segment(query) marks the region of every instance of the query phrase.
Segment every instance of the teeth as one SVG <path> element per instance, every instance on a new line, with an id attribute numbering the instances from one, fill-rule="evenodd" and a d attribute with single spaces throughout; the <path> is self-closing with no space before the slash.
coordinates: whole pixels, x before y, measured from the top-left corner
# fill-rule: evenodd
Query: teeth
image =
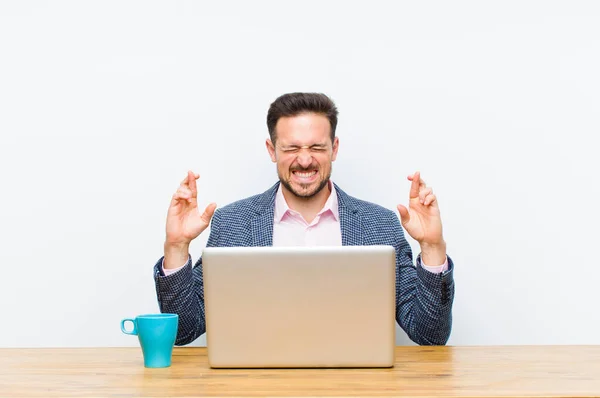
<path id="1" fill-rule="evenodd" d="M 309 178 L 316 174 L 316 171 L 311 171 L 313 172 L 295 172 L 296 175 L 301 178 Z"/>

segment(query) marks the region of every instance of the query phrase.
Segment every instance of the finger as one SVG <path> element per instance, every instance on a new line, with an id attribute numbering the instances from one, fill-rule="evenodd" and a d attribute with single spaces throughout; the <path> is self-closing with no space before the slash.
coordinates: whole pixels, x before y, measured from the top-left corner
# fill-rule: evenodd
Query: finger
<path id="1" fill-rule="evenodd" d="M 421 187 L 425 187 L 426 185 L 425 181 L 421 178 L 420 179 L 420 185 Z M 413 180 L 414 175 L 410 175 L 408 177 L 407 175 L 407 179 L 410 181 L 414 181 Z"/>
<path id="2" fill-rule="evenodd" d="M 188 187 L 184 186 L 180 186 L 177 191 L 182 197 L 191 198 L 192 196 L 192 192 Z"/>
<path id="3" fill-rule="evenodd" d="M 197 178 L 196 175 L 198 174 L 194 174 L 192 171 L 188 171 L 188 184 L 191 191 L 191 194 L 193 198 L 197 198 L 197 190 L 196 179 L 199 178 L 199 174 Z"/>
<path id="4" fill-rule="evenodd" d="M 171 206 L 176 206 L 183 203 L 187 203 L 191 202 L 191 199 L 181 195 L 180 193 L 176 192 L 177 193 L 173 194 L 172 199 Z"/>
<path id="5" fill-rule="evenodd" d="M 433 192 L 432 188 L 424 188 L 426 189 L 421 189 L 419 193 L 419 197 L 420 203 L 424 203 L 425 199 L 428 195 L 432 194 Z"/>
<path id="6" fill-rule="evenodd" d="M 410 215 L 408 210 L 405 206 L 401 205 L 398 205 L 397 208 L 399 212 L 401 219 L 401 221 L 402 225 L 406 225 L 410 220 Z"/>
<path id="7" fill-rule="evenodd" d="M 437 199 L 435 195 L 434 194 L 430 194 L 425 198 L 424 203 L 425 206 L 428 206 L 434 203 Z"/>
<path id="8" fill-rule="evenodd" d="M 189 185 L 189 175 L 191 172 L 192 171 L 188 171 L 188 175 L 180 182 L 180 185 Z M 199 174 L 195 173 L 191 173 L 194 175 L 195 179 L 199 179 Z"/>
<path id="9" fill-rule="evenodd" d="M 177 201 L 178 200 L 183 200 L 187 201 L 191 203 L 192 199 L 193 199 L 192 195 L 191 190 L 184 186 L 181 186 L 176 192 Z"/>
<path id="10" fill-rule="evenodd" d="M 179 204 L 180 199 L 177 192 L 172 196 L 171 206 L 175 206 Z"/>
<path id="11" fill-rule="evenodd" d="M 175 203 L 179 204 L 180 203 L 192 203 L 192 199 L 188 197 L 186 197 L 176 193 L 173 198 L 175 202 Z"/>
<path id="12" fill-rule="evenodd" d="M 202 219 L 208 224 L 213 216 L 217 206 L 216 203 L 210 203 L 207 207 L 202 215 Z"/>
<path id="13" fill-rule="evenodd" d="M 412 182 L 410 190 L 409 198 L 413 199 L 418 197 L 419 191 L 420 178 L 420 174 L 418 171 L 411 177 L 413 178 L 409 178 Z"/>

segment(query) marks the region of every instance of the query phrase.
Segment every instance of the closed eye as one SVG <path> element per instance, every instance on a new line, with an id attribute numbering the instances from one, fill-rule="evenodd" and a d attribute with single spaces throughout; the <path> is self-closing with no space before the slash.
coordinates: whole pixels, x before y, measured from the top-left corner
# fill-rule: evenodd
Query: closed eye
<path id="1" fill-rule="evenodd" d="M 308 148 L 310 152 L 315 153 L 322 153 L 327 151 L 328 147 L 327 145 L 317 144 L 316 145 L 308 146 L 292 146 L 280 147 L 280 149 L 283 153 L 288 154 L 293 154 L 298 153 L 301 149 L 306 148 Z"/>

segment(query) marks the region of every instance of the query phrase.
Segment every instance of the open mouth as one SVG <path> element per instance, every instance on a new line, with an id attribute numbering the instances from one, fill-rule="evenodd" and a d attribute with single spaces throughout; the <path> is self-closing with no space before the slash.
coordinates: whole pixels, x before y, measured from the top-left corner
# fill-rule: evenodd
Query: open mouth
<path id="1" fill-rule="evenodd" d="M 297 171 L 297 170 L 292 172 L 293 178 L 293 179 L 299 183 L 305 184 L 313 182 L 317 179 L 317 174 L 318 174 L 317 170 L 303 171 Z"/>

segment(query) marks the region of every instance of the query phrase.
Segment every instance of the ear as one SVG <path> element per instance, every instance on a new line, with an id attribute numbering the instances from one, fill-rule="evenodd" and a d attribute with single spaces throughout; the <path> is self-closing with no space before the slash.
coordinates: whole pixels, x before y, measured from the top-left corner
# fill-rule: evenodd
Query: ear
<path id="1" fill-rule="evenodd" d="M 275 152 L 275 148 L 271 140 L 269 139 L 267 139 L 265 144 L 268 151 L 271 159 L 273 163 L 276 163 L 277 161 Z"/>
<path id="2" fill-rule="evenodd" d="M 336 159 L 339 146 L 339 138 L 337 137 L 334 138 L 333 146 L 332 161 L 335 161 Z"/>

